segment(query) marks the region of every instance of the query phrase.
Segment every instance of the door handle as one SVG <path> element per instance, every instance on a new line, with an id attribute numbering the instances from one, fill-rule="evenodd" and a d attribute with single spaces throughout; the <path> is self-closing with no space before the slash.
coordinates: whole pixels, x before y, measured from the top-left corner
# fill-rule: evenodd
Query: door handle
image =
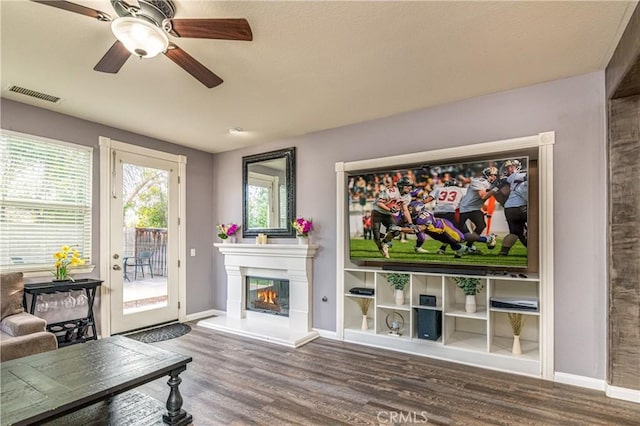
<path id="1" fill-rule="evenodd" d="M 114 265 L 113 265 L 112 269 L 117 271 L 123 269 L 119 266 L 121 265 L 116 265 L 118 264 Z"/>

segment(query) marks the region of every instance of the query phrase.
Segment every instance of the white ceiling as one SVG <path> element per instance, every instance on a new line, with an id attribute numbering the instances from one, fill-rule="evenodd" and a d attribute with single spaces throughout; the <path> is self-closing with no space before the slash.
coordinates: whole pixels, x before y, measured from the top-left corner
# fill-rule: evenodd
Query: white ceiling
<path id="1" fill-rule="evenodd" d="M 438 1 L 412 2 L 390 1 L 203 1 L 175 0 L 177 18 L 247 18 L 254 34 L 253 42 L 176 38 L 170 39 L 225 80 L 222 85 L 209 90 L 163 55 L 148 60 L 129 59 L 117 75 L 94 72 L 93 67 L 115 41 L 108 23 L 25 0 L 1 0 L 1 97 L 214 153 L 369 120 L 495 92 L 604 69 L 607 64 L 637 3 L 620 1 L 470 2 Z M 10 83 L 63 98 L 56 105 L 6 91 Z M 108 1 L 80 1 L 75 2 L 117 16 Z M 228 128 L 245 128 L 246 134 L 229 134 Z"/>

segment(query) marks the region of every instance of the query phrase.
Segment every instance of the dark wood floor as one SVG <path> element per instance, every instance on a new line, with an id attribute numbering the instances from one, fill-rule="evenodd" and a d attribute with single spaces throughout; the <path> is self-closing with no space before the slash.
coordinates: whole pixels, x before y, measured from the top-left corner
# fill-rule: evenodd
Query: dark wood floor
<path id="1" fill-rule="evenodd" d="M 194 416 L 194 425 L 259 425 L 418 424 L 479 425 L 491 424 L 520 425 L 640 425 L 640 404 L 607 398 L 602 392 L 421 357 L 320 338 L 298 349 L 290 349 L 282 346 L 213 331 L 190 324 L 194 329 L 185 336 L 153 344 L 167 349 L 191 355 L 194 360 L 181 375 L 183 382 L 180 387 L 184 400 L 184 408 Z M 160 400 L 165 400 L 169 390 L 164 379 L 144 385 L 140 390 Z"/>

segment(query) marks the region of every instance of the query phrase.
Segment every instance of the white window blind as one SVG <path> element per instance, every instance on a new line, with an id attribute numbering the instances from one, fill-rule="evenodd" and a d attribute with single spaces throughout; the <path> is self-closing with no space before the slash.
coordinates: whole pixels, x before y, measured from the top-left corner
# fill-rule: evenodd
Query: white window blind
<path id="1" fill-rule="evenodd" d="M 54 262 L 53 254 L 66 244 L 78 250 L 87 264 L 91 262 L 91 200 L 92 148 L 1 130 L 0 135 L 0 269 L 5 270 L 39 270 L 52 269 Z"/>

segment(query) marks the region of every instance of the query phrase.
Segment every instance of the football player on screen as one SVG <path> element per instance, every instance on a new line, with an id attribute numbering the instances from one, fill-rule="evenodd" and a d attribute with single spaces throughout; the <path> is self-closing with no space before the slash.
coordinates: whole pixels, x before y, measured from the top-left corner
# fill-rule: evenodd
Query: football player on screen
<path id="1" fill-rule="evenodd" d="M 379 251 L 385 258 L 389 258 L 389 244 L 393 238 L 399 235 L 400 231 L 391 231 L 391 227 L 397 224 L 394 215 L 399 214 L 408 226 L 413 223 L 408 210 L 409 203 L 411 202 L 411 192 L 413 185 L 409 178 L 403 177 L 397 181 L 396 185 L 392 184 L 381 191 L 373 205 L 372 213 L 373 231 L 373 239 Z M 384 225 L 386 234 L 382 236 L 381 229 Z"/>
<path id="2" fill-rule="evenodd" d="M 461 258 L 463 254 L 467 252 L 467 246 L 463 244 L 471 234 L 462 232 L 456 228 L 454 224 L 448 220 L 443 218 L 437 218 L 425 208 L 421 208 L 414 219 L 414 224 L 403 227 L 396 226 L 392 226 L 392 231 L 399 231 L 407 233 L 413 233 L 417 235 L 417 246 L 421 246 L 424 242 L 427 235 L 445 245 L 449 245 L 454 251 L 454 258 Z M 487 244 L 487 247 L 491 249 L 495 247 L 496 243 L 495 235 L 491 234 L 490 236 L 477 236 L 476 240 Z"/>
<path id="3" fill-rule="evenodd" d="M 435 188 L 428 196 L 425 200 L 425 204 L 435 200 L 436 203 L 433 212 L 434 216 L 438 218 L 446 219 L 457 227 L 459 219 L 459 206 L 464 193 L 462 188 L 458 186 L 458 182 L 455 178 L 450 178 L 445 181 L 443 186 Z M 446 243 L 441 246 L 437 252 L 439 254 L 444 254 L 447 246 Z"/>
<path id="4" fill-rule="evenodd" d="M 527 248 L 527 220 L 528 198 L 528 190 L 527 173 L 521 170 L 522 164 L 518 159 L 504 161 L 503 168 L 510 191 L 507 200 L 503 203 L 505 216 L 509 229 L 509 233 L 503 240 L 499 255 L 506 256 L 518 239 Z"/>
<path id="5" fill-rule="evenodd" d="M 487 227 L 482 209 L 485 201 L 495 194 L 490 190 L 497 179 L 499 171 L 496 167 L 491 166 L 482 170 L 482 177 L 471 178 L 466 192 L 461 199 L 459 209 L 460 214 L 459 229 L 463 231 L 467 237 L 467 247 L 469 253 L 478 252 L 472 244 L 479 239 L 479 237 Z M 473 229 L 469 229 L 466 223 L 468 219 L 474 225 Z M 495 235 L 490 234 L 494 239 Z"/>
<path id="6" fill-rule="evenodd" d="M 426 239 L 426 234 L 423 232 L 414 232 L 415 228 L 411 228 L 403 227 L 400 224 L 403 235 L 411 233 L 415 233 L 417 237 L 414 249 L 415 253 L 428 253 L 428 251 L 422 247 Z M 408 208 L 413 224 L 416 224 L 420 214 L 426 207 L 423 202 L 418 199 L 414 199 L 410 204 Z"/>

